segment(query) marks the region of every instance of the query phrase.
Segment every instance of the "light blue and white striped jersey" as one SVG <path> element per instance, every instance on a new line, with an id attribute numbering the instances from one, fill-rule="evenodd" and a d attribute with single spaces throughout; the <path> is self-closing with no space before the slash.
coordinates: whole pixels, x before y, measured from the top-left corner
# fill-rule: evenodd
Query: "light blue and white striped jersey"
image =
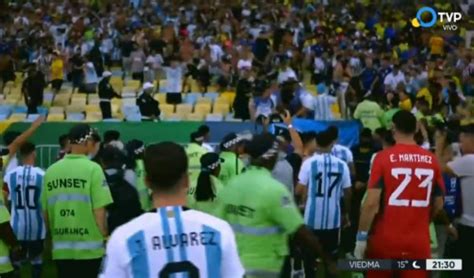
<path id="1" fill-rule="evenodd" d="M 153 212 L 148 212 L 121 226 L 114 231 L 108 243 L 101 278 L 122 278 L 127 277 L 142 278 L 155 277 L 168 278 L 190 278 L 197 277 L 214 278 L 219 277 L 232 278 L 243 277 L 244 270 L 239 258 L 236 245 L 235 236 L 230 226 L 227 222 L 205 213 L 176 206 L 161 207 Z"/>
<path id="2" fill-rule="evenodd" d="M 8 199 L 11 203 L 11 225 L 18 240 L 23 241 L 27 241 L 40 240 L 45 238 L 46 232 L 42 211 L 40 199 L 43 183 L 44 171 L 38 167 L 28 166 L 18 166 L 4 176 L 4 182 L 7 186 L 8 192 Z"/>
<path id="3" fill-rule="evenodd" d="M 299 183 L 304 186 L 308 186 L 308 195 L 306 203 L 304 216 L 305 224 L 315 230 L 327 230 L 340 228 L 341 224 L 341 214 L 340 201 L 343 195 L 343 190 L 351 187 L 350 173 L 346 163 L 340 159 L 330 154 L 315 154 L 303 162 L 299 175 Z"/>
<path id="4" fill-rule="evenodd" d="M 333 118 L 332 109 L 331 111 L 331 106 L 337 102 L 337 98 L 333 96 L 324 93 L 318 95 L 313 98 L 313 103 L 314 117 L 315 120 L 332 120 Z"/>
<path id="5" fill-rule="evenodd" d="M 348 147 L 338 144 L 334 144 L 334 145 L 332 149 L 331 154 L 349 164 L 352 163 L 353 163 L 353 156 L 352 152 Z"/>

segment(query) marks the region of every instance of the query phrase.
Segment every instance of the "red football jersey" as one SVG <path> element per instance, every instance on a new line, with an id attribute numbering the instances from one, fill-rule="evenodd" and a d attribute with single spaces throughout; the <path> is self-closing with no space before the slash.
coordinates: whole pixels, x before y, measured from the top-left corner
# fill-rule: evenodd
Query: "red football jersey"
<path id="1" fill-rule="evenodd" d="M 429 231 L 432 196 L 444 195 L 444 185 L 438 161 L 432 153 L 416 145 L 397 144 L 395 146 L 379 152 L 374 159 L 368 186 L 370 188 L 382 188 L 381 206 L 372 226 L 370 240 L 373 244 L 369 244 L 369 253 L 371 245 L 376 249 L 383 249 L 389 253 L 402 258 L 416 257 L 422 255 L 430 256 L 430 238 Z"/>

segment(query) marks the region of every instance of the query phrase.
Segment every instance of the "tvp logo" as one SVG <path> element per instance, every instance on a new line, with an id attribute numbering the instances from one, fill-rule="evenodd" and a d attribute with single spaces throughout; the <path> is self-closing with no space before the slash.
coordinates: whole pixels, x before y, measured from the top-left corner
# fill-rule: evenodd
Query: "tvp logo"
<path id="1" fill-rule="evenodd" d="M 443 24 L 443 30 L 448 31 L 454 31 L 458 29 L 456 23 L 462 19 L 462 14 L 459 12 L 438 12 L 434 9 L 426 6 L 419 9 L 416 15 L 416 18 L 413 18 L 411 21 L 412 26 L 417 28 L 419 27 L 428 28 L 432 27 L 437 23 L 439 17 L 439 22 Z M 423 15 L 427 13 L 431 14 L 431 20 L 427 21 L 423 20 Z"/>

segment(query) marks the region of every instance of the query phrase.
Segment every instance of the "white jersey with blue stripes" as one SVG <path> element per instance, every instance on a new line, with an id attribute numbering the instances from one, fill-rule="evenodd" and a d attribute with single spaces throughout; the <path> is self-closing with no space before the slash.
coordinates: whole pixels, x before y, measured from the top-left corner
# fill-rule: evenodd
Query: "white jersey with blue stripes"
<path id="1" fill-rule="evenodd" d="M 352 163 L 353 163 L 353 154 L 351 150 L 347 147 L 339 144 L 335 144 L 332 149 L 331 154 L 349 164 Z"/>
<path id="2" fill-rule="evenodd" d="M 46 232 L 42 211 L 40 199 L 43 183 L 44 171 L 37 167 L 29 166 L 25 165 L 16 167 L 4 176 L 4 182 L 7 186 L 8 192 L 8 199 L 11 203 L 11 225 L 18 240 L 23 241 L 27 241 L 40 240 L 45 238 Z"/>
<path id="3" fill-rule="evenodd" d="M 226 278 L 243 277 L 244 270 L 239 258 L 236 245 L 235 236 L 230 226 L 227 222 L 205 213 L 193 210 L 188 210 L 177 206 L 161 207 L 154 212 L 148 212 L 121 226 L 114 231 L 108 243 L 101 278 L 121 278 L 125 277 L 144 278 L 150 277 L 157 278 L 214 278 L 221 277 Z"/>
<path id="4" fill-rule="evenodd" d="M 343 195 L 343 190 L 351 187 L 350 175 L 348 167 L 346 163 L 340 159 L 330 154 L 315 154 L 303 162 L 299 175 L 299 183 L 308 188 L 308 195 L 304 214 L 305 224 L 315 230 L 327 230 L 340 228 L 341 224 L 341 212 L 340 201 Z"/>

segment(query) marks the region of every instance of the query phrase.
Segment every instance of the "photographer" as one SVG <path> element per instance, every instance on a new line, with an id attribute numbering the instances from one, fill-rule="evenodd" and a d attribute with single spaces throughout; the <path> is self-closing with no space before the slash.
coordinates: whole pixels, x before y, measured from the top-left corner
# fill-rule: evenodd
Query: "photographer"
<path id="1" fill-rule="evenodd" d="M 107 224 L 111 233 L 116 227 L 126 223 L 137 216 L 139 216 L 143 211 L 141 207 L 137 190 L 129 183 L 124 179 L 124 173 L 125 155 L 118 149 L 112 146 L 106 146 L 102 152 L 101 159 L 101 164 L 104 170 L 107 183 L 108 183 L 112 197 L 114 202 L 106 207 L 108 213 Z"/>
<path id="2" fill-rule="evenodd" d="M 472 251 L 474 247 L 472 239 L 474 236 L 474 204 L 472 201 L 474 197 L 474 187 L 472 186 L 474 182 L 474 167 L 472 166 L 474 162 L 474 124 L 470 124 L 462 127 L 459 137 L 459 142 L 463 156 L 455 158 L 451 162 L 440 161 L 443 172 L 451 176 L 460 178 L 462 207 L 462 213 L 457 227 L 458 239 L 455 250 L 455 257 L 463 259 L 464 265 L 462 273 L 459 277 L 472 277 L 474 274 L 474 266 L 472 256 Z M 438 157 L 443 157 L 444 150 L 443 148 L 447 143 L 447 137 L 445 132 L 437 132 L 436 141 L 436 153 Z"/>

